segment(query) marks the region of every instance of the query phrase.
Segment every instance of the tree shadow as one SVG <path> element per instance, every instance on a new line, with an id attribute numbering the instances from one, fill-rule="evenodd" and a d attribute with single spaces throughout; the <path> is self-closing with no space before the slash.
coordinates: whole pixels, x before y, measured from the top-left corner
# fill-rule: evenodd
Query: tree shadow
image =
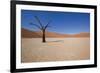
<path id="1" fill-rule="evenodd" d="M 53 41 L 46 41 L 47 43 L 58 42 L 65 42 L 62 40 L 57 40 Z"/>

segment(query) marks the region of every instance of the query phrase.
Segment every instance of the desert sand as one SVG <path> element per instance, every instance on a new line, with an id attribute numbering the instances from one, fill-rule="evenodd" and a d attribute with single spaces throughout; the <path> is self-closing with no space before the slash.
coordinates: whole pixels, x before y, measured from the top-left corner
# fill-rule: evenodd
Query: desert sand
<path id="1" fill-rule="evenodd" d="M 47 43 L 46 41 L 46 43 L 42 43 L 42 38 L 22 38 L 22 42 L 21 55 L 21 59 L 22 63 L 31 62 L 41 62 L 56 61 L 62 61 L 77 60 L 85 60 L 90 59 L 90 41 L 89 37 L 84 38 L 84 37 L 82 38 L 46 38 Z"/>

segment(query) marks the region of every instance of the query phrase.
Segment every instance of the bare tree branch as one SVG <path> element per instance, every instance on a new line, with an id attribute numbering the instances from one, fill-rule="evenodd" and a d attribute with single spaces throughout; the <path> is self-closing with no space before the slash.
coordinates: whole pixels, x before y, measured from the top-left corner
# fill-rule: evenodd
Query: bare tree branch
<path id="1" fill-rule="evenodd" d="M 35 26 L 41 30 L 43 29 L 38 25 L 31 23 L 30 24 Z"/>
<path id="2" fill-rule="evenodd" d="M 48 26 L 49 28 L 49 24 L 52 22 L 50 20 L 44 28 L 45 30 Z"/>
<path id="3" fill-rule="evenodd" d="M 40 20 L 37 16 L 34 16 L 42 28 L 43 29 L 44 28 Z"/>
<path id="4" fill-rule="evenodd" d="M 47 21 L 49 22 L 45 25 L 42 24 L 40 20 L 37 16 L 34 16 L 37 21 L 38 21 L 39 25 L 31 23 L 29 24 L 33 25 L 42 31 L 42 42 L 45 43 L 46 41 L 45 36 L 46 38 L 46 29 L 51 26 L 48 25 L 52 22 L 51 21 Z"/>

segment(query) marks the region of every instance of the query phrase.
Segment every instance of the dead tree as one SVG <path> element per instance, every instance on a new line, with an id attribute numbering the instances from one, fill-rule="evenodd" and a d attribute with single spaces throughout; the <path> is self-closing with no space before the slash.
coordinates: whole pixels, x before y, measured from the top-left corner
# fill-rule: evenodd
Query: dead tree
<path id="1" fill-rule="evenodd" d="M 40 20 L 37 16 L 34 16 L 38 23 L 38 25 L 36 24 L 30 23 L 42 31 L 42 42 L 45 43 L 46 41 L 46 33 L 45 33 L 47 28 L 51 26 L 48 25 L 52 22 L 50 21 L 45 25 L 42 24 Z"/>

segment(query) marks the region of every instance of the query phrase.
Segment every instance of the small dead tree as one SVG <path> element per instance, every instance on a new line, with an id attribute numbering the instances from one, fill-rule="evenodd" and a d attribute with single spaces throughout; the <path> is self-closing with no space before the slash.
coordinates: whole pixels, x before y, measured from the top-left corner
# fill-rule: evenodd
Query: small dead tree
<path id="1" fill-rule="evenodd" d="M 38 23 L 38 26 L 37 24 L 29 23 L 33 25 L 42 31 L 42 42 L 45 43 L 46 41 L 46 33 L 45 33 L 47 28 L 51 26 L 48 25 L 52 22 L 50 21 L 45 25 L 43 25 L 38 17 L 39 16 L 34 16 Z"/>

